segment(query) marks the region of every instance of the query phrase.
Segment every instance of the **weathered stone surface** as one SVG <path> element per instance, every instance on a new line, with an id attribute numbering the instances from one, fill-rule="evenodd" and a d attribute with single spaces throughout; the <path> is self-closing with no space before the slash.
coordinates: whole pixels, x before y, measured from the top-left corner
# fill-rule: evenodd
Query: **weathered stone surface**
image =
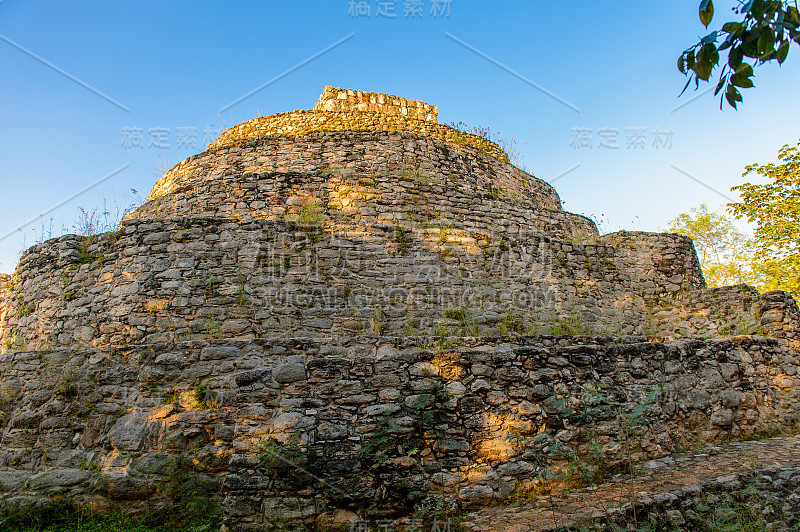
<path id="1" fill-rule="evenodd" d="M 143 447 L 149 414 L 145 412 L 136 412 L 124 415 L 116 421 L 108 433 L 108 439 L 113 447 L 125 451 L 139 451 Z"/>
<path id="2" fill-rule="evenodd" d="M 286 384 L 306 379 L 306 370 L 304 364 L 285 364 L 275 368 L 273 372 L 273 377 L 275 381 L 282 384 Z"/>
<path id="3" fill-rule="evenodd" d="M 30 482 L 31 487 L 38 490 L 45 490 L 55 488 L 61 488 L 74 486 L 85 482 L 92 476 L 90 472 L 76 469 L 58 469 L 42 472 L 31 477 Z"/>

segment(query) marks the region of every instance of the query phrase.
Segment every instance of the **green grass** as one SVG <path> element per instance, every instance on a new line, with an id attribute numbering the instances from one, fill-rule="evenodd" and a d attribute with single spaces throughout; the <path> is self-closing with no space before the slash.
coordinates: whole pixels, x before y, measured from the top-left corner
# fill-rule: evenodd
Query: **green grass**
<path id="1" fill-rule="evenodd" d="M 222 523 L 222 511 L 216 499 L 217 490 L 211 479 L 203 477 L 194 471 L 189 463 L 176 458 L 175 462 L 167 469 L 165 478 L 155 487 L 158 494 L 152 501 L 160 501 L 163 505 L 154 504 L 141 514 L 132 515 L 119 511 L 100 513 L 82 507 L 68 497 L 54 498 L 46 505 L 36 506 L 0 507 L 0 532 L 210 532 L 219 530 Z"/>
<path id="2" fill-rule="evenodd" d="M 165 532 L 169 531 L 182 532 L 196 532 L 215 531 L 219 529 L 221 522 L 218 512 L 212 512 L 205 519 L 198 515 L 186 515 L 187 519 L 181 520 L 181 511 L 173 510 L 170 516 L 167 510 L 154 512 L 144 516 L 133 516 L 120 512 L 101 514 L 94 514 L 84 509 L 80 509 L 67 500 L 53 502 L 46 506 L 35 508 L 20 508 L 13 511 L 4 511 L 0 516 L 0 532 Z"/>

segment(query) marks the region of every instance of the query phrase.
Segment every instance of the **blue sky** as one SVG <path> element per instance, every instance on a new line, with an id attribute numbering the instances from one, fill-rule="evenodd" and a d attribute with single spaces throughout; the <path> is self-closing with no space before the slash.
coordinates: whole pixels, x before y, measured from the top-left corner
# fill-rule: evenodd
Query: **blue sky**
<path id="1" fill-rule="evenodd" d="M 187 1 L 133 2 L 2 0 L 0 4 L 0 178 L 4 198 L 0 221 L 0 272 L 12 272 L 21 250 L 42 234 L 39 220 L 17 232 L 13 230 L 120 168 L 112 177 L 42 217 L 44 225 L 71 230 L 82 208 L 130 204 L 133 188 L 144 198 L 157 178 L 162 159 L 172 165 L 204 149 L 206 136 L 257 115 L 311 108 L 325 85 L 390 93 L 439 105 L 439 122 L 487 126 L 506 138 L 514 137 L 526 168 L 539 178 L 553 181 L 568 210 L 596 217 L 603 230 L 659 230 L 672 217 L 702 203 L 721 208 L 748 163 L 774 161 L 779 147 L 800 139 L 796 93 L 800 83 L 800 53 L 795 45 L 784 67 L 769 65 L 756 69 L 756 88 L 746 91 L 742 109 L 721 111 L 711 93 L 689 103 L 695 93 L 676 98 L 685 81 L 674 65 L 680 52 L 705 32 L 697 17 L 697 0 L 634 2 L 485 2 L 462 0 L 443 1 L 434 17 L 432 0 L 422 0 L 422 16 L 404 17 L 413 0 L 365 1 L 371 13 L 352 16 L 349 0 L 234 2 Z M 353 36 L 221 113 L 222 108 L 349 35 Z M 735 2 L 717 1 L 718 24 Z M 136 128 L 142 131 L 141 147 L 126 145 Z M 627 142 L 641 139 L 645 146 L 629 150 Z M 395 19 L 377 12 L 394 9 Z M 604 138 L 618 149 L 599 146 Z M 575 145 L 580 134 L 585 146 Z"/>

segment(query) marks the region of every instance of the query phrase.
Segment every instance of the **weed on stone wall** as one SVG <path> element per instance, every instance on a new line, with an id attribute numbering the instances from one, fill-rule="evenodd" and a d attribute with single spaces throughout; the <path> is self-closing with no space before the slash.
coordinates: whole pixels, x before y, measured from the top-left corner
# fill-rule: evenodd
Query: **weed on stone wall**
<path id="1" fill-rule="evenodd" d="M 292 217 L 291 221 L 294 221 L 300 224 L 313 224 L 320 223 L 326 219 L 324 208 L 312 202 L 308 202 L 294 215 Z"/>
<path id="2" fill-rule="evenodd" d="M 612 393 L 602 385 L 585 388 L 577 402 L 571 401 L 565 396 L 554 395 L 545 402 L 547 411 L 557 413 L 568 422 L 565 426 L 556 425 L 524 444 L 529 454 L 542 470 L 541 474 L 534 480 L 519 483 L 508 500 L 515 502 L 528 502 L 542 496 L 566 492 L 598 484 L 612 475 L 633 473 L 640 456 L 637 447 L 641 438 L 647 429 L 647 413 L 661 394 L 661 387 L 654 387 L 644 392 L 635 400 L 617 399 L 619 391 Z M 571 434 L 570 445 L 559 438 L 565 431 Z"/>
<path id="3" fill-rule="evenodd" d="M 101 260 L 102 256 L 96 252 L 89 251 L 94 242 L 94 237 L 90 235 L 83 238 L 81 246 L 78 250 L 78 255 L 76 260 L 78 265 L 90 264 Z"/>
<path id="4" fill-rule="evenodd" d="M 411 236 L 411 231 L 402 227 L 398 225 L 399 226 L 395 226 L 394 237 L 394 243 L 396 244 L 398 252 L 402 255 L 407 255 L 410 249 L 412 242 Z"/>
<path id="5" fill-rule="evenodd" d="M 220 392 L 213 390 L 209 387 L 208 381 L 204 381 L 199 383 L 193 394 L 193 397 L 199 408 L 204 409 L 219 409 L 223 403 L 223 398 Z"/>
<path id="6" fill-rule="evenodd" d="M 448 348 L 455 344 L 457 338 L 464 337 L 474 337 L 479 336 L 479 332 L 477 323 L 473 314 L 462 308 L 448 308 L 443 311 L 442 317 L 438 322 L 433 333 L 436 338 L 434 344 L 439 348 Z"/>
<path id="7" fill-rule="evenodd" d="M 73 399 L 79 395 L 79 390 L 76 381 L 77 376 L 76 369 L 70 365 L 64 367 L 59 384 L 55 390 L 55 394 L 67 400 Z"/>
<path id="8" fill-rule="evenodd" d="M 426 393 L 408 397 L 398 411 L 382 415 L 362 446 L 360 453 L 361 461 L 367 470 L 371 472 L 382 485 L 380 492 L 383 498 L 410 509 L 422 504 L 425 497 L 424 483 L 416 484 L 410 479 L 403 476 L 397 477 L 391 472 L 412 467 L 421 467 L 421 460 L 431 460 L 438 451 L 440 440 L 445 437 L 449 421 L 448 405 L 450 400 L 442 377 L 432 374 L 427 377 L 434 382 L 432 388 Z"/>
<path id="9" fill-rule="evenodd" d="M 259 460 L 259 464 L 271 478 L 290 482 L 296 485 L 313 483 L 321 473 L 322 462 L 317 450 L 304 443 L 301 431 L 297 431 L 285 441 L 281 441 L 274 438 L 267 438 L 259 442 L 256 446 L 256 454 Z"/>
<path id="10" fill-rule="evenodd" d="M 594 328 L 578 314 L 556 316 L 548 323 L 549 333 L 554 336 L 582 336 L 594 334 Z"/>
<path id="11" fill-rule="evenodd" d="M 527 333 L 523 317 L 512 310 L 508 310 L 503 313 L 499 322 L 498 323 L 498 327 L 502 335 L 506 336 L 519 335 Z"/>
<path id="12" fill-rule="evenodd" d="M 491 154 L 499 156 L 503 162 L 511 163 L 520 168 L 524 169 L 523 162 L 524 157 L 518 149 L 516 140 L 512 137 L 509 141 L 502 137 L 499 132 L 493 132 L 490 127 L 482 126 L 469 126 L 462 122 L 452 122 L 448 125 L 456 131 L 447 139 L 456 144 L 463 145 L 470 145 L 476 148 L 483 155 Z M 496 147 L 500 147 L 500 153 L 497 153 Z"/>
<path id="13" fill-rule="evenodd" d="M 224 333 L 222 329 L 221 324 L 216 320 L 210 317 L 208 320 L 207 328 L 210 339 L 220 339 L 224 338 Z"/>

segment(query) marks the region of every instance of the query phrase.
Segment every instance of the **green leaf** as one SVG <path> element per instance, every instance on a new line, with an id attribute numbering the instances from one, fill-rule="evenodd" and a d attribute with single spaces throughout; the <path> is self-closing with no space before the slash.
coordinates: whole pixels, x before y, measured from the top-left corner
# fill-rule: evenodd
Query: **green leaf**
<path id="1" fill-rule="evenodd" d="M 735 70 L 735 74 L 740 74 L 746 77 L 753 77 L 754 73 L 753 67 L 747 63 L 741 63 Z"/>
<path id="2" fill-rule="evenodd" d="M 678 59 L 677 65 L 679 70 L 682 74 L 686 75 L 686 53 L 684 52 Z"/>
<path id="3" fill-rule="evenodd" d="M 715 46 L 712 44 L 704 44 L 696 58 L 696 64 L 693 70 L 698 78 L 704 81 L 708 81 L 714 67 L 718 61 L 718 53 Z M 714 59 L 716 55 L 716 60 Z"/>
<path id="4" fill-rule="evenodd" d="M 724 76 L 720 78 L 720 79 L 715 90 L 714 95 L 716 96 L 722 89 L 724 87 L 727 80 L 727 77 Z"/>
<path id="5" fill-rule="evenodd" d="M 735 70 L 742 63 L 744 54 L 741 46 L 730 49 L 732 50 L 729 53 L 728 59 L 728 63 L 731 68 Z"/>
<path id="6" fill-rule="evenodd" d="M 792 23 L 795 27 L 800 26 L 800 12 L 797 7 L 791 6 L 786 9 L 785 14 L 785 19 Z"/>
<path id="7" fill-rule="evenodd" d="M 732 84 L 738 87 L 745 88 L 750 88 L 754 86 L 753 82 L 750 78 L 739 73 L 737 73 L 731 76 L 730 80 Z"/>
<path id="8" fill-rule="evenodd" d="M 768 7 L 766 0 L 753 0 L 750 4 L 751 6 L 749 11 L 756 20 L 761 21 L 764 17 L 766 11 Z"/>
<path id="9" fill-rule="evenodd" d="M 737 106 L 737 101 L 742 101 L 741 96 L 738 90 L 734 86 L 729 84 L 726 92 L 725 97 L 728 102 L 734 109 L 738 109 Z"/>
<path id="10" fill-rule="evenodd" d="M 738 89 L 734 86 L 729 84 L 728 88 L 728 92 L 732 94 L 735 100 L 739 102 L 743 101 L 742 96 Z"/>
<path id="11" fill-rule="evenodd" d="M 737 109 L 737 104 L 735 100 L 731 95 L 730 92 L 725 92 L 725 97 L 730 106 L 731 106 L 735 109 Z"/>
<path id="12" fill-rule="evenodd" d="M 777 50 L 777 59 L 780 65 L 785 61 L 788 55 L 791 42 L 790 40 L 783 40 Z"/>
<path id="13" fill-rule="evenodd" d="M 769 28 L 764 28 L 758 40 L 758 51 L 760 56 L 766 55 L 774 50 L 775 46 L 775 37 L 773 31 Z"/>
<path id="14" fill-rule="evenodd" d="M 718 37 L 718 31 L 714 31 L 701 39 L 701 43 L 704 44 L 711 43 L 715 43 Z"/>
<path id="15" fill-rule="evenodd" d="M 723 25 L 722 30 L 723 31 L 730 33 L 734 33 L 742 28 L 742 23 L 738 22 L 728 22 Z"/>
<path id="16" fill-rule="evenodd" d="M 694 71 L 698 79 L 705 81 L 708 81 L 712 72 L 713 66 L 710 61 L 699 61 L 696 66 Z"/>
<path id="17" fill-rule="evenodd" d="M 704 0 L 700 3 L 699 12 L 700 19 L 706 28 L 707 28 L 712 20 L 714 15 L 714 6 L 712 0 Z"/>
<path id="18" fill-rule="evenodd" d="M 753 40 L 748 42 L 744 42 L 741 47 L 744 55 L 748 57 L 755 58 L 759 56 L 757 45 Z"/>
<path id="19" fill-rule="evenodd" d="M 687 81 L 683 89 L 679 95 L 679 98 L 685 92 L 692 80 L 691 76 Z"/>

